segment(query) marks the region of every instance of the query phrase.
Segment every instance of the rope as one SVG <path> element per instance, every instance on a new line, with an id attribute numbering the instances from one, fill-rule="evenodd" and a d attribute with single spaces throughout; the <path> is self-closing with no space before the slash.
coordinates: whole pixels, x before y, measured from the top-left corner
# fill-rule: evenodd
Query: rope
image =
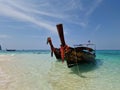
<path id="1" fill-rule="evenodd" d="M 78 73 L 79 76 L 80 72 L 77 60 L 77 54 L 74 46 L 74 49 L 76 57 L 75 60 L 76 58 L 76 62 Z"/>

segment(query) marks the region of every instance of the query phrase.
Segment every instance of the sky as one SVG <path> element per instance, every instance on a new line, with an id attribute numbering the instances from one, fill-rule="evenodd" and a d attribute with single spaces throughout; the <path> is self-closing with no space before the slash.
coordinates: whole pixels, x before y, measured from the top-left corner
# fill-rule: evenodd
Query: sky
<path id="1" fill-rule="evenodd" d="M 47 37 L 51 37 L 53 43 L 55 47 L 59 47 L 60 46 L 60 42 L 56 27 L 57 24 L 63 24 L 64 31 L 66 44 L 70 46 L 83 43 L 88 43 L 88 39 L 92 43 L 96 44 L 96 49 L 101 49 L 99 50 L 108 49 L 120 49 L 120 4 L 120 0 L 0 0 L 0 44 L 3 49 L 9 48 L 7 49 L 16 49 L 20 50 L 25 49 L 49 49 L 49 45 L 46 44 L 47 38 Z"/>

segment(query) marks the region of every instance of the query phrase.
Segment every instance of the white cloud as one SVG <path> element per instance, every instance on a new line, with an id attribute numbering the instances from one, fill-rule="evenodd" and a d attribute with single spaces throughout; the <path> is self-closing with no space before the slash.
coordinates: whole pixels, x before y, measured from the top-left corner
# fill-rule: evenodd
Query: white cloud
<path id="1" fill-rule="evenodd" d="M 1 3 L 0 6 L 1 6 L 0 10 L 0 14 L 3 15 L 14 18 L 15 19 L 22 20 L 23 21 L 30 22 L 44 28 L 48 30 L 55 31 L 55 30 L 54 26 L 51 25 L 46 22 L 37 20 L 37 19 L 30 15 L 16 9 L 17 8 L 12 7 L 9 5 L 3 4 L 5 3 Z"/>
<path id="2" fill-rule="evenodd" d="M 98 24 L 98 26 L 97 24 L 93 32 L 92 33 L 93 37 L 98 31 L 99 33 L 99 29 L 100 31 L 102 26 L 100 25 L 102 24 Z"/>
<path id="3" fill-rule="evenodd" d="M 86 13 L 87 16 L 91 15 L 95 10 L 101 3 L 103 0 L 95 0 L 93 3 L 93 4 Z"/>
<path id="4" fill-rule="evenodd" d="M 95 29 L 96 32 L 100 30 L 101 26 L 101 24 L 98 24 Z"/>
<path id="5" fill-rule="evenodd" d="M 1 15 L 13 18 L 14 19 L 32 23 L 40 27 L 40 28 L 44 28 L 51 31 L 56 32 L 55 24 L 56 24 L 63 21 L 69 23 L 71 23 L 79 25 L 83 27 L 86 27 L 88 23 L 88 16 L 90 16 L 99 5 L 102 1 L 103 0 L 95 0 L 91 1 L 92 4 L 90 5 L 82 2 L 84 0 L 65 0 L 61 1 L 51 0 L 32 1 L 28 0 L 25 1 L 21 0 L 13 0 L 15 1 L 9 0 L 0 0 L 0 15 Z M 89 7 L 90 8 L 85 8 L 87 7 L 87 4 Z M 30 2 L 27 2 L 28 1 Z"/>
<path id="6" fill-rule="evenodd" d="M 12 37 L 4 34 L 1 34 L 0 37 L 1 39 L 10 38 Z"/>

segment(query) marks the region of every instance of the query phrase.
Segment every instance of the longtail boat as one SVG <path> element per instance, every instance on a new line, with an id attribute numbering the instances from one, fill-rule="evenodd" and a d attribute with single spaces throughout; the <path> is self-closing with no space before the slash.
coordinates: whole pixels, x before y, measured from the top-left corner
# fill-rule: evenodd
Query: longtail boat
<path id="1" fill-rule="evenodd" d="M 0 46 L 0 50 L 2 50 L 1 44 Z"/>
<path id="2" fill-rule="evenodd" d="M 6 51 L 17 51 L 14 49 L 6 49 Z"/>
<path id="3" fill-rule="evenodd" d="M 47 40 L 47 45 L 49 43 L 51 50 L 51 55 L 53 58 L 53 52 L 54 54 L 56 58 L 56 59 L 61 60 L 60 48 L 55 48 L 52 43 L 51 37 L 48 37 Z"/>
<path id="4" fill-rule="evenodd" d="M 96 55 L 95 54 L 95 50 L 93 48 L 89 47 L 88 46 L 90 45 L 94 45 L 95 44 L 91 44 L 89 43 L 84 45 L 87 45 L 85 46 L 83 46 L 84 44 L 76 45 L 74 46 L 76 47 L 71 47 L 66 44 L 64 37 L 63 28 L 62 24 L 57 24 L 59 25 L 56 25 L 58 33 L 61 43 L 60 51 L 61 57 L 62 60 L 66 60 L 67 61 L 67 65 L 69 68 L 79 64 L 84 63 L 94 62 L 95 60 Z"/>

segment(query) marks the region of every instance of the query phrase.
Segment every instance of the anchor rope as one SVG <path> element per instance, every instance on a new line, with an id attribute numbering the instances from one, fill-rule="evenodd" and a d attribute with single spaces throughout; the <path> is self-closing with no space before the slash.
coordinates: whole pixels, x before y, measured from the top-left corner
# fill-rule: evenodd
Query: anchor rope
<path id="1" fill-rule="evenodd" d="M 75 57 L 77 67 L 78 73 L 79 75 L 80 73 L 80 72 L 77 59 L 77 53 L 74 45 L 74 49 L 76 58 Z"/>

